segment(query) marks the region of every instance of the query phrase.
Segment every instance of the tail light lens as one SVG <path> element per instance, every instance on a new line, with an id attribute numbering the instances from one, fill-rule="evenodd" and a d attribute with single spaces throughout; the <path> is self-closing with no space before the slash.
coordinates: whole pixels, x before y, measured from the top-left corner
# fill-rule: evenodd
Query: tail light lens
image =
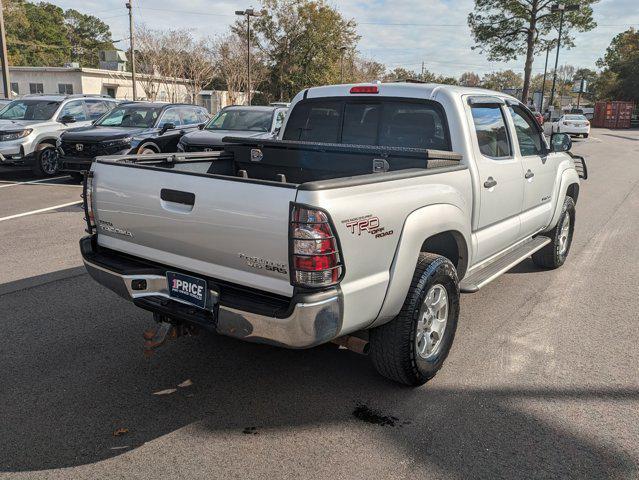
<path id="1" fill-rule="evenodd" d="M 85 231 L 90 234 L 94 233 L 96 227 L 93 208 L 93 171 L 89 171 L 84 173 L 83 190 L 82 198 L 85 216 L 85 220 L 87 224 L 87 228 Z"/>
<path id="2" fill-rule="evenodd" d="M 325 287 L 337 284 L 343 276 L 344 268 L 338 241 L 328 214 L 320 210 L 298 205 L 293 205 L 290 222 L 290 234 L 291 281 L 293 285 L 310 288 Z"/>

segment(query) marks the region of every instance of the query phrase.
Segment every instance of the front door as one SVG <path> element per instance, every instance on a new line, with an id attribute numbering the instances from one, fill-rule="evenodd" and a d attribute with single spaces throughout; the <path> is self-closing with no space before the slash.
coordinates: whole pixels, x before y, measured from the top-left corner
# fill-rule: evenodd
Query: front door
<path id="1" fill-rule="evenodd" d="M 521 159 L 523 170 L 524 199 L 521 217 L 521 230 L 522 236 L 528 236 L 534 234 L 547 225 L 552 215 L 552 194 L 555 182 L 557 157 L 549 153 L 540 127 L 530 112 L 521 105 L 510 105 L 507 110 L 512 121 L 515 139 L 515 155 Z"/>
<path id="2" fill-rule="evenodd" d="M 504 105 L 500 103 L 488 103 L 492 100 L 488 98 L 485 103 L 475 101 L 470 107 L 476 142 L 476 161 L 479 177 L 479 214 L 475 221 L 476 250 L 473 263 L 479 262 L 497 253 L 515 243 L 520 237 L 520 216 L 523 199 L 522 179 L 523 173 L 520 159 L 514 155 L 505 117 Z"/>

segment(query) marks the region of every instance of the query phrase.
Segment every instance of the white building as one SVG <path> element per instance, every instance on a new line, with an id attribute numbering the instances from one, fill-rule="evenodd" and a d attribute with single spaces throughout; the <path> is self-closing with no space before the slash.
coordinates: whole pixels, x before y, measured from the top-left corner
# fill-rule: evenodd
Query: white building
<path id="1" fill-rule="evenodd" d="M 18 66 L 10 68 L 10 88 L 14 97 L 29 94 L 91 94 L 106 95 L 117 99 L 128 100 L 133 99 L 132 76 L 131 72 L 102 69 L 73 67 L 29 67 Z M 189 87 L 189 82 L 184 79 L 138 74 L 136 78 L 137 96 L 139 100 L 149 99 L 156 101 L 194 103 L 206 107 L 213 113 L 228 104 L 229 94 L 225 91 L 199 91 L 194 102 Z M 0 84 L 0 98 L 4 97 L 4 92 Z M 243 99 L 244 95 L 240 94 L 238 98 Z"/>

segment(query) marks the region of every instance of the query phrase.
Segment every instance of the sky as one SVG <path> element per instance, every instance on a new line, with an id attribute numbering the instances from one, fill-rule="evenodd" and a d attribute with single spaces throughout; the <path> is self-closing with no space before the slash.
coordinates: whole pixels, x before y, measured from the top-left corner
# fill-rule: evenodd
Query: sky
<path id="1" fill-rule="evenodd" d="M 346 18 L 356 20 L 361 38 L 358 49 L 361 55 L 385 64 L 390 70 L 398 66 L 419 72 L 423 61 L 426 69 L 438 74 L 457 77 L 466 71 L 473 71 L 481 75 L 488 72 L 510 68 L 523 74 L 523 58 L 509 62 L 490 62 L 477 50 L 471 50 L 473 43 L 467 23 L 467 15 L 473 9 L 474 0 L 328 0 Z M 259 8 L 259 1 L 165 0 L 133 0 L 135 23 L 158 29 L 180 28 L 189 29 L 196 35 L 205 36 L 223 34 L 235 20 L 234 11 L 252 6 Z M 559 65 L 594 68 L 596 60 L 602 56 L 614 35 L 633 26 L 639 29 L 639 0 L 601 0 L 593 6 L 597 28 L 589 32 L 575 34 L 575 49 L 560 51 Z M 114 39 L 121 39 L 120 48 L 128 48 L 128 18 L 124 0 L 48 0 L 65 9 L 73 8 L 84 13 L 95 15 L 110 25 Z M 545 57 L 536 57 L 532 74 L 543 72 Z M 551 55 L 550 66 L 555 59 Z"/>

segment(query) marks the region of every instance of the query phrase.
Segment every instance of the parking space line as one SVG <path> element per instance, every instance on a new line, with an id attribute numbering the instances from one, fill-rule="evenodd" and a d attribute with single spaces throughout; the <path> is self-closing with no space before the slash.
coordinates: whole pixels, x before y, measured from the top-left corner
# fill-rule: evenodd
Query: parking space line
<path id="1" fill-rule="evenodd" d="M 60 179 L 71 178 L 70 176 L 62 176 L 58 177 L 46 178 L 42 179 L 23 182 L 17 182 L 9 184 L 4 185 L 0 185 L 0 188 L 4 188 L 13 186 L 33 184 L 56 180 Z M 52 185 L 59 185 L 66 186 L 68 185 L 60 184 L 49 184 Z M 50 185 L 48 184 L 44 183 L 46 184 L 44 185 Z M 72 185 L 75 186 L 77 185 Z"/>
<path id="2" fill-rule="evenodd" d="M 45 208 L 27 212 L 22 213 L 4 217 L 0 218 L 0 222 L 13 219 L 35 214 L 45 212 L 62 208 L 82 203 L 82 200 L 67 203 Z"/>

